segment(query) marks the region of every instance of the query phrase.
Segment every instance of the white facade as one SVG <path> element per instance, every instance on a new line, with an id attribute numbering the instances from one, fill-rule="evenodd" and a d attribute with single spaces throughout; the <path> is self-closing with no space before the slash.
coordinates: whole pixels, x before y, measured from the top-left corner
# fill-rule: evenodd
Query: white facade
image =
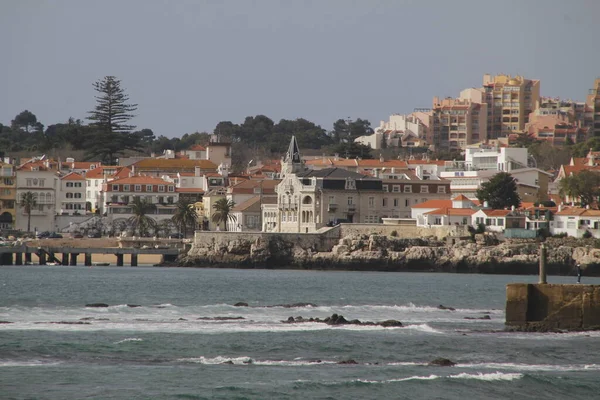
<path id="1" fill-rule="evenodd" d="M 16 175 L 17 185 L 17 208 L 16 229 L 26 231 L 28 222 L 28 216 L 25 212 L 24 208 L 20 206 L 20 200 L 23 193 L 28 192 L 32 192 L 37 201 L 37 207 L 31 211 L 31 231 L 55 231 L 54 219 L 57 212 L 56 200 L 59 189 L 59 179 L 55 170 L 38 170 L 28 171 L 18 170 Z"/>
<path id="2" fill-rule="evenodd" d="M 63 176 L 60 180 L 60 189 L 57 194 L 58 198 L 57 208 L 60 209 L 58 213 L 63 215 L 66 214 L 70 215 L 75 214 L 86 214 L 86 180 L 80 175 L 74 172 Z"/>

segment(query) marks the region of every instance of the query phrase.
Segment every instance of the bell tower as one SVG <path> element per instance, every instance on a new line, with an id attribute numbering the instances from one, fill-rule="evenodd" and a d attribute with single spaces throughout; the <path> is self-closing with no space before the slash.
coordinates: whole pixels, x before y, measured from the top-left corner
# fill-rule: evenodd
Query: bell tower
<path id="1" fill-rule="evenodd" d="M 300 156 L 299 149 L 295 136 L 292 136 L 288 149 L 282 161 L 282 171 L 281 169 L 282 176 L 289 174 L 294 174 L 303 170 L 303 163 Z"/>

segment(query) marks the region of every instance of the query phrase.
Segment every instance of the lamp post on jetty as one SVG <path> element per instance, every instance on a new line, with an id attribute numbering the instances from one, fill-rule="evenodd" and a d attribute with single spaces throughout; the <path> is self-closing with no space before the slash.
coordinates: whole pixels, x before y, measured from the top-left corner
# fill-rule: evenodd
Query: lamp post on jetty
<path id="1" fill-rule="evenodd" d="M 546 284 L 547 282 L 546 266 L 547 260 L 547 250 L 545 244 L 546 243 L 541 243 L 539 253 L 539 284 Z"/>

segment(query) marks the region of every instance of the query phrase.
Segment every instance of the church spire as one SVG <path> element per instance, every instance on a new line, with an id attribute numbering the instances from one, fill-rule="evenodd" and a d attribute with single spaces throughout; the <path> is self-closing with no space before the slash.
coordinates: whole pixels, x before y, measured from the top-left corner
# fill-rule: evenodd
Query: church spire
<path id="1" fill-rule="evenodd" d="M 301 162 L 300 154 L 298 145 L 295 136 L 292 136 L 289 147 L 285 156 L 284 161 L 289 162 L 293 164 L 300 164 Z"/>

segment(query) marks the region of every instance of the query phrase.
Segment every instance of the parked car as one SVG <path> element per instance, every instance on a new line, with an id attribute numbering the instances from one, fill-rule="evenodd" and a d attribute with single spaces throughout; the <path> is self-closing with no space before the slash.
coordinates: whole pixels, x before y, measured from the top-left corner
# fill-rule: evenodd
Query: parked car
<path id="1" fill-rule="evenodd" d="M 47 237 L 47 238 L 52 239 L 64 238 L 63 237 L 62 235 L 55 232 L 50 233 Z"/>
<path id="2" fill-rule="evenodd" d="M 74 233 L 73 235 L 72 233 L 72 238 L 83 238 L 83 235 L 80 233 Z"/>
<path id="3" fill-rule="evenodd" d="M 35 237 L 39 239 L 46 238 L 50 235 L 50 232 L 49 231 L 46 231 L 42 232 L 38 232 Z"/>
<path id="4" fill-rule="evenodd" d="M 98 232 L 93 232 L 88 234 L 88 238 L 101 238 L 101 234 Z"/>
<path id="5" fill-rule="evenodd" d="M 169 238 L 172 239 L 183 239 L 184 237 L 185 236 L 181 233 L 176 233 L 169 235 Z"/>

